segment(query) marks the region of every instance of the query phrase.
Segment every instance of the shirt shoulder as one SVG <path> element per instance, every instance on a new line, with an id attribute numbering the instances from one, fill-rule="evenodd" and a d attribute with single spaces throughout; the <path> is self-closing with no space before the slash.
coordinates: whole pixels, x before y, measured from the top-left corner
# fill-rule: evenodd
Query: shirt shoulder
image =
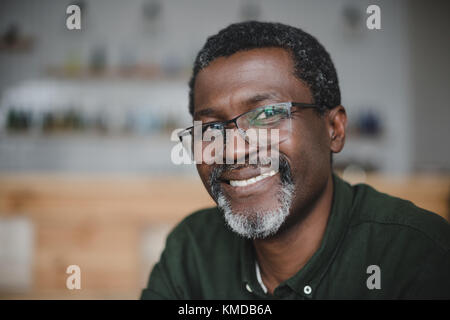
<path id="1" fill-rule="evenodd" d="M 219 210 L 215 207 L 197 211 L 184 218 L 168 235 L 163 253 L 151 272 L 147 288 L 143 290 L 142 299 L 203 299 L 206 293 L 210 291 L 210 285 L 216 283 L 213 271 L 222 268 L 224 263 L 218 257 L 217 253 L 224 252 L 232 252 L 233 246 L 236 242 L 232 238 L 231 232 L 227 228 Z"/>
<path id="2" fill-rule="evenodd" d="M 231 232 L 226 225 L 222 215 L 216 206 L 199 210 L 192 213 L 186 217 L 174 228 L 169 237 L 186 237 L 187 235 L 194 241 L 198 243 L 203 243 L 203 241 L 211 242 L 211 237 L 217 238 L 218 236 L 227 237 L 231 236 Z"/>
<path id="3" fill-rule="evenodd" d="M 417 239 L 419 235 L 438 248 L 446 252 L 450 251 L 450 224 L 443 218 L 437 214 L 414 205 L 412 202 L 385 194 L 376 190 L 371 186 L 364 184 L 353 185 L 354 193 L 354 212 L 351 226 L 356 226 L 362 224 L 371 224 L 378 228 L 389 230 L 401 230 L 403 234 L 411 237 Z M 391 226 L 391 228 L 386 227 Z"/>
<path id="4" fill-rule="evenodd" d="M 172 255 L 181 257 L 185 257 L 197 259 L 202 259 L 207 256 L 214 257 L 214 253 L 219 249 L 226 249 L 225 247 L 235 236 L 227 227 L 222 215 L 217 207 L 212 207 L 193 212 L 182 220 L 168 235 L 166 241 L 166 251 Z"/>
<path id="5" fill-rule="evenodd" d="M 346 282 L 346 298 L 415 299 L 448 299 L 450 295 L 450 275 L 448 271 L 450 267 L 450 225 L 445 219 L 434 213 L 418 207 L 411 202 L 382 193 L 365 184 L 360 184 L 354 186 L 346 185 L 353 191 L 349 193 L 351 205 L 346 209 L 350 215 L 350 220 L 338 253 L 330 271 L 330 278 L 337 279 L 354 279 L 350 282 Z M 378 266 L 381 275 L 381 290 L 368 290 L 366 283 L 367 278 L 366 269 L 372 265 Z M 343 297 L 339 287 L 333 288 L 329 284 L 327 293 L 337 297 Z"/>

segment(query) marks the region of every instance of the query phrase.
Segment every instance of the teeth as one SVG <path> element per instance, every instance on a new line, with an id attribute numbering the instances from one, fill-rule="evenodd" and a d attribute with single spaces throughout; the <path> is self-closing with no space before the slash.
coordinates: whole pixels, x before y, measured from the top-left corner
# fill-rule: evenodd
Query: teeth
<path id="1" fill-rule="evenodd" d="M 269 172 L 267 172 L 252 178 L 245 180 L 230 180 L 230 185 L 234 187 L 240 187 L 250 185 L 257 182 L 269 177 L 270 177 L 276 174 L 279 171 L 272 170 Z"/>

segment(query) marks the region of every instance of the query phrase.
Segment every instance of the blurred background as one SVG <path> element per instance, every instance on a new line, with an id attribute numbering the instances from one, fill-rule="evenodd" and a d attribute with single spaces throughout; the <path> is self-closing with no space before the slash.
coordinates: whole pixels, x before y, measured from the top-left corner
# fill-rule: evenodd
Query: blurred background
<path id="1" fill-rule="evenodd" d="M 348 139 L 343 152 L 333 158 L 336 172 L 352 183 L 366 182 L 385 192 L 407 199 L 448 219 L 450 198 L 449 98 L 450 68 L 449 19 L 450 3 L 446 1 L 282 0 L 198 0 L 194 1 L 158 0 L 100 0 L 90 1 L 38 0 L 1 0 L 0 5 L 0 298 L 113 299 L 136 299 L 145 285 L 152 267 L 159 257 L 167 234 L 175 224 L 192 211 L 213 204 L 202 185 L 193 166 L 171 164 L 170 153 L 175 143 L 170 139 L 173 129 L 189 125 L 187 82 L 195 55 L 208 37 L 232 22 L 247 20 L 278 21 L 302 28 L 317 37 L 330 53 L 337 68 L 344 105 L 349 116 Z M 366 28 L 367 8 L 371 3 L 381 7 L 381 30 L 370 30 Z M 81 7 L 81 30 L 68 30 L 66 9 L 71 3 Z M 81 290 L 66 289 L 67 267 L 74 264 L 81 267 Z"/>

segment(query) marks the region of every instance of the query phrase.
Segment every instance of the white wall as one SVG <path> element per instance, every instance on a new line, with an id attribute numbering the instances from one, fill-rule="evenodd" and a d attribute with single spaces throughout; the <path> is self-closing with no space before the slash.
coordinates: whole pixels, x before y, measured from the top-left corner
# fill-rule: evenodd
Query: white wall
<path id="1" fill-rule="evenodd" d="M 414 0 L 411 4 L 410 24 L 411 28 L 411 51 L 412 59 L 411 64 L 412 74 L 411 81 L 412 93 L 413 119 L 411 127 L 413 131 L 412 138 L 414 140 L 413 161 L 414 168 L 425 170 L 440 168 L 450 171 L 450 102 L 449 97 L 450 75 L 450 38 L 449 34 L 450 22 L 448 15 L 450 11 L 450 2 L 445 0 L 433 1 L 431 6 L 422 1 Z"/>
<path id="2" fill-rule="evenodd" d="M 335 0 L 324 1 L 313 0 L 301 1 L 295 0 L 273 1 L 255 1 L 261 3 L 261 20 L 278 21 L 300 27 L 316 36 L 329 51 L 337 68 L 341 86 L 342 102 L 347 109 L 350 119 L 354 118 L 361 108 L 372 107 L 379 111 L 385 124 L 385 133 L 380 141 L 359 141 L 350 137 L 343 153 L 335 159 L 343 161 L 356 155 L 378 163 L 384 171 L 402 173 L 410 171 L 415 162 L 413 156 L 420 158 L 420 148 L 430 145 L 424 140 L 418 148 L 413 149 L 413 106 L 415 84 L 411 83 L 411 67 L 409 3 L 404 0 L 393 1 Z M 238 0 L 223 1 L 217 0 L 180 1 L 164 0 L 160 19 L 154 23 L 148 23 L 142 17 L 141 6 L 142 0 L 129 1 L 103 0 L 87 1 L 82 32 L 67 31 L 65 27 L 65 8 L 70 1 L 31 1 L 19 0 L 3 2 L 0 12 L 0 30 L 13 21 L 20 21 L 26 34 L 35 35 L 36 49 L 30 54 L 15 55 L 0 53 L 0 90 L 24 79 L 41 76 L 48 65 L 62 64 L 69 55 L 75 52 L 86 61 L 95 45 L 107 45 L 110 63 L 116 63 L 126 51 L 132 49 L 138 61 L 159 63 L 169 55 L 176 56 L 188 66 L 206 38 L 231 22 L 240 21 L 239 8 L 242 2 Z M 372 31 L 365 28 L 366 9 L 369 4 L 379 4 L 382 12 L 382 30 Z M 361 27 L 351 33 L 346 26 L 343 15 L 343 7 L 351 4 L 361 13 Z M 431 158 L 436 156 L 433 149 L 428 152 Z M 179 107 L 186 113 L 186 105 Z"/>

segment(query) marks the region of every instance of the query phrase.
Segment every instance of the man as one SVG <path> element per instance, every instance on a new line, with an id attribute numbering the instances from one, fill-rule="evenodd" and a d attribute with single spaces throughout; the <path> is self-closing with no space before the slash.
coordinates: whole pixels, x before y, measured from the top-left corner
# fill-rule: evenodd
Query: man
<path id="1" fill-rule="evenodd" d="M 147 289 L 142 292 L 142 299 L 333 299 L 450 298 L 450 226 L 445 220 L 410 203 L 378 192 L 366 185 L 351 186 L 332 173 L 331 154 L 342 151 L 345 139 L 346 113 L 341 104 L 337 75 L 329 55 L 314 37 L 296 28 L 276 23 L 246 22 L 231 25 L 209 38 L 197 57 L 190 83 L 190 112 L 195 120 L 202 121 L 202 130 L 233 128 L 263 123 L 270 129 L 280 129 L 279 170 L 269 170 L 264 163 L 196 164 L 199 174 L 207 190 L 219 206 L 194 213 L 181 222 L 168 236 L 164 252 L 151 273 Z M 249 151 L 247 146 L 243 153 L 248 157 Z M 283 132 L 287 122 L 290 129 Z"/>

